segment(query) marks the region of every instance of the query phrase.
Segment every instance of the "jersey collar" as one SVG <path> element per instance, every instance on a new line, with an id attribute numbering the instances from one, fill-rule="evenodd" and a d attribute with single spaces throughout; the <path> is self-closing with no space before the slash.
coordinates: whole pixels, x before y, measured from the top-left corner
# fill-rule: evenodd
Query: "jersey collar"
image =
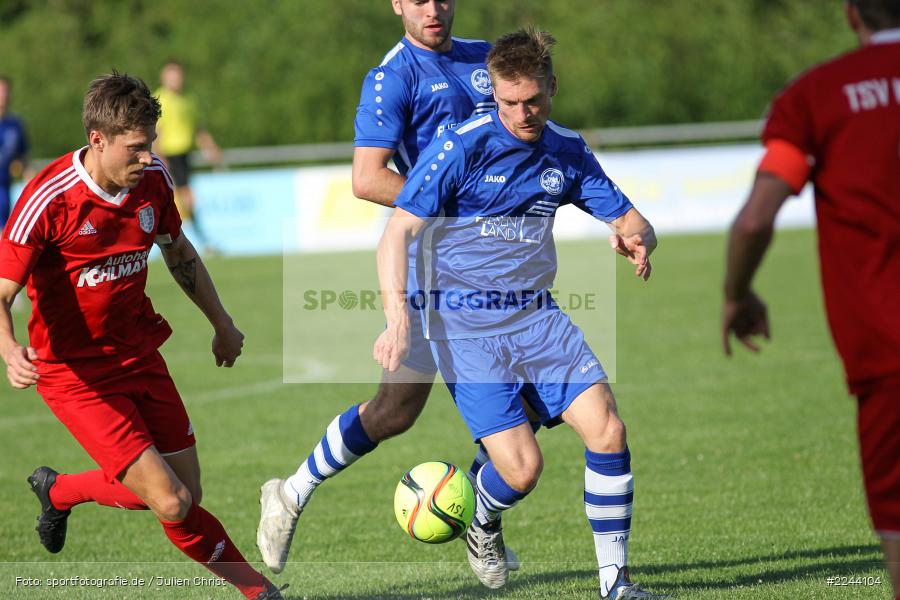
<path id="1" fill-rule="evenodd" d="M 883 44 L 900 42 L 900 28 L 889 29 L 881 30 L 872 34 L 870 37 L 870 44 Z"/>
<path id="2" fill-rule="evenodd" d="M 418 56 L 429 59 L 439 59 L 453 56 L 456 44 L 451 45 L 451 50 L 444 52 L 439 52 L 421 48 L 412 43 L 406 36 L 405 36 L 400 39 L 402 44 Z"/>
<path id="3" fill-rule="evenodd" d="M 123 188 L 117 195 L 113 196 L 108 193 L 99 186 L 90 176 L 83 165 L 81 158 L 81 154 L 89 147 L 85 146 L 73 153 L 73 166 L 78 175 L 91 191 L 103 200 L 117 206 L 121 206 L 130 190 L 129 188 Z"/>

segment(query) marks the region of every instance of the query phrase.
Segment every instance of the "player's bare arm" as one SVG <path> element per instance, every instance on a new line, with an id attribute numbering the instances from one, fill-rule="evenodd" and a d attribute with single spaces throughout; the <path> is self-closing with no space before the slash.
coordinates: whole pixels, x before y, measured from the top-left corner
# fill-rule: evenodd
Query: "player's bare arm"
<path id="1" fill-rule="evenodd" d="M 352 170 L 352 184 L 353 194 L 358 198 L 385 206 L 393 206 L 394 201 L 399 194 L 405 182 L 404 177 L 387 166 L 394 154 L 394 149 L 375 147 L 355 147 L 354 152 Z"/>
<path id="2" fill-rule="evenodd" d="M 753 336 L 761 335 L 768 339 L 770 334 L 766 305 L 751 289 L 751 283 L 772 239 L 776 215 L 785 201 L 792 193 L 791 187 L 779 177 L 762 171 L 757 176 L 749 197 L 733 223 L 729 236 L 721 331 L 723 346 L 726 355 L 731 355 L 730 338 L 732 332 L 740 343 L 755 353 L 760 349 L 752 340 Z"/>
<path id="3" fill-rule="evenodd" d="M 194 247 L 184 235 L 180 236 L 170 244 L 159 244 L 163 257 L 173 277 L 187 295 L 200 309 L 212 325 L 215 332 L 212 343 L 212 350 L 215 357 L 217 366 L 231 367 L 241 353 L 244 336 L 235 326 L 232 319 L 222 305 L 211 278 L 205 266 Z"/>
<path id="4" fill-rule="evenodd" d="M 422 219 L 400 208 L 396 208 L 385 229 L 377 250 L 377 265 L 387 326 L 376 341 L 373 351 L 373 358 L 389 371 L 396 371 L 409 349 L 409 315 L 406 308 L 406 286 L 408 270 L 408 247 L 427 223 Z"/>
<path id="5" fill-rule="evenodd" d="M 610 225 L 615 233 L 609 238 L 610 245 L 617 253 L 625 257 L 633 264 L 637 266 L 635 275 L 647 281 L 651 275 L 652 267 L 649 258 L 657 246 L 657 239 L 652 225 L 635 208 L 631 208 L 626 213 L 612 221 Z"/>
<path id="6" fill-rule="evenodd" d="M 15 340 L 12 317 L 10 309 L 15 298 L 22 286 L 16 282 L 5 278 L 0 278 L 0 322 L 0 354 L 7 365 L 7 376 L 10 383 L 15 388 L 24 389 L 36 383 L 38 379 L 37 369 L 32 361 L 37 360 L 37 353 L 32 346 L 23 347 Z"/>

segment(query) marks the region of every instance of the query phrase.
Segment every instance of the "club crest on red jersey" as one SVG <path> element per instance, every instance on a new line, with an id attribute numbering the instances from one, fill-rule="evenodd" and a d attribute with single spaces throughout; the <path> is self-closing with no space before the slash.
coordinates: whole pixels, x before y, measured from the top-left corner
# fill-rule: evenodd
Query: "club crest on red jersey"
<path id="1" fill-rule="evenodd" d="M 155 219 L 153 208 L 150 204 L 141 208 L 138 212 L 138 218 L 140 229 L 146 233 L 151 233 L 154 231 Z"/>

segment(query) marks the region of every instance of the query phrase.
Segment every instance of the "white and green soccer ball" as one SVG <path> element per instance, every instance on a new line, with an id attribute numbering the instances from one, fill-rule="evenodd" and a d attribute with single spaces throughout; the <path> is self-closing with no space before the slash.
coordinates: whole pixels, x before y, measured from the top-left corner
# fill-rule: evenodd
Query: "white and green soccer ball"
<path id="1" fill-rule="evenodd" d="M 395 516 L 402 529 L 415 539 L 427 543 L 435 544 L 447 542 L 460 536 L 471 523 L 475 509 L 475 493 L 465 473 L 456 466 L 445 462 L 427 462 L 412 468 L 402 477 L 395 492 L 394 503 Z"/>

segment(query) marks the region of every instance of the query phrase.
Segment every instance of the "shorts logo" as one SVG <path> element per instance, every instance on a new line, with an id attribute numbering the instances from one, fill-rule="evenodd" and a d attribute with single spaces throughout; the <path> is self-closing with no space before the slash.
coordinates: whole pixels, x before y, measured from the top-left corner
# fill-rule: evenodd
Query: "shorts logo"
<path id="1" fill-rule="evenodd" d="M 148 205 L 138 210 L 138 218 L 140 229 L 146 233 L 153 233 L 155 222 L 155 217 L 152 205 Z"/>
<path id="2" fill-rule="evenodd" d="M 543 189 L 552 195 L 558 195 L 563 191 L 564 179 L 563 173 L 559 170 L 554 168 L 548 168 L 542 172 L 540 179 L 540 183 Z"/>
<path id="3" fill-rule="evenodd" d="M 582 366 L 580 370 L 582 374 L 585 374 L 592 368 L 599 365 L 599 361 L 595 360 L 597 359 L 593 359 L 588 362 L 588 363 L 583 366 Z"/>
<path id="4" fill-rule="evenodd" d="M 477 69 L 471 73 L 471 82 L 474 88 L 483 95 L 489 95 L 493 94 L 493 87 L 487 70 L 483 69 Z"/>
<path id="5" fill-rule="evenodd" d="M 186 435 L 189 436 L 193 435 L 194 431 L 193 430 L 192 423 L 189 422 L 187 433 Z"/>

